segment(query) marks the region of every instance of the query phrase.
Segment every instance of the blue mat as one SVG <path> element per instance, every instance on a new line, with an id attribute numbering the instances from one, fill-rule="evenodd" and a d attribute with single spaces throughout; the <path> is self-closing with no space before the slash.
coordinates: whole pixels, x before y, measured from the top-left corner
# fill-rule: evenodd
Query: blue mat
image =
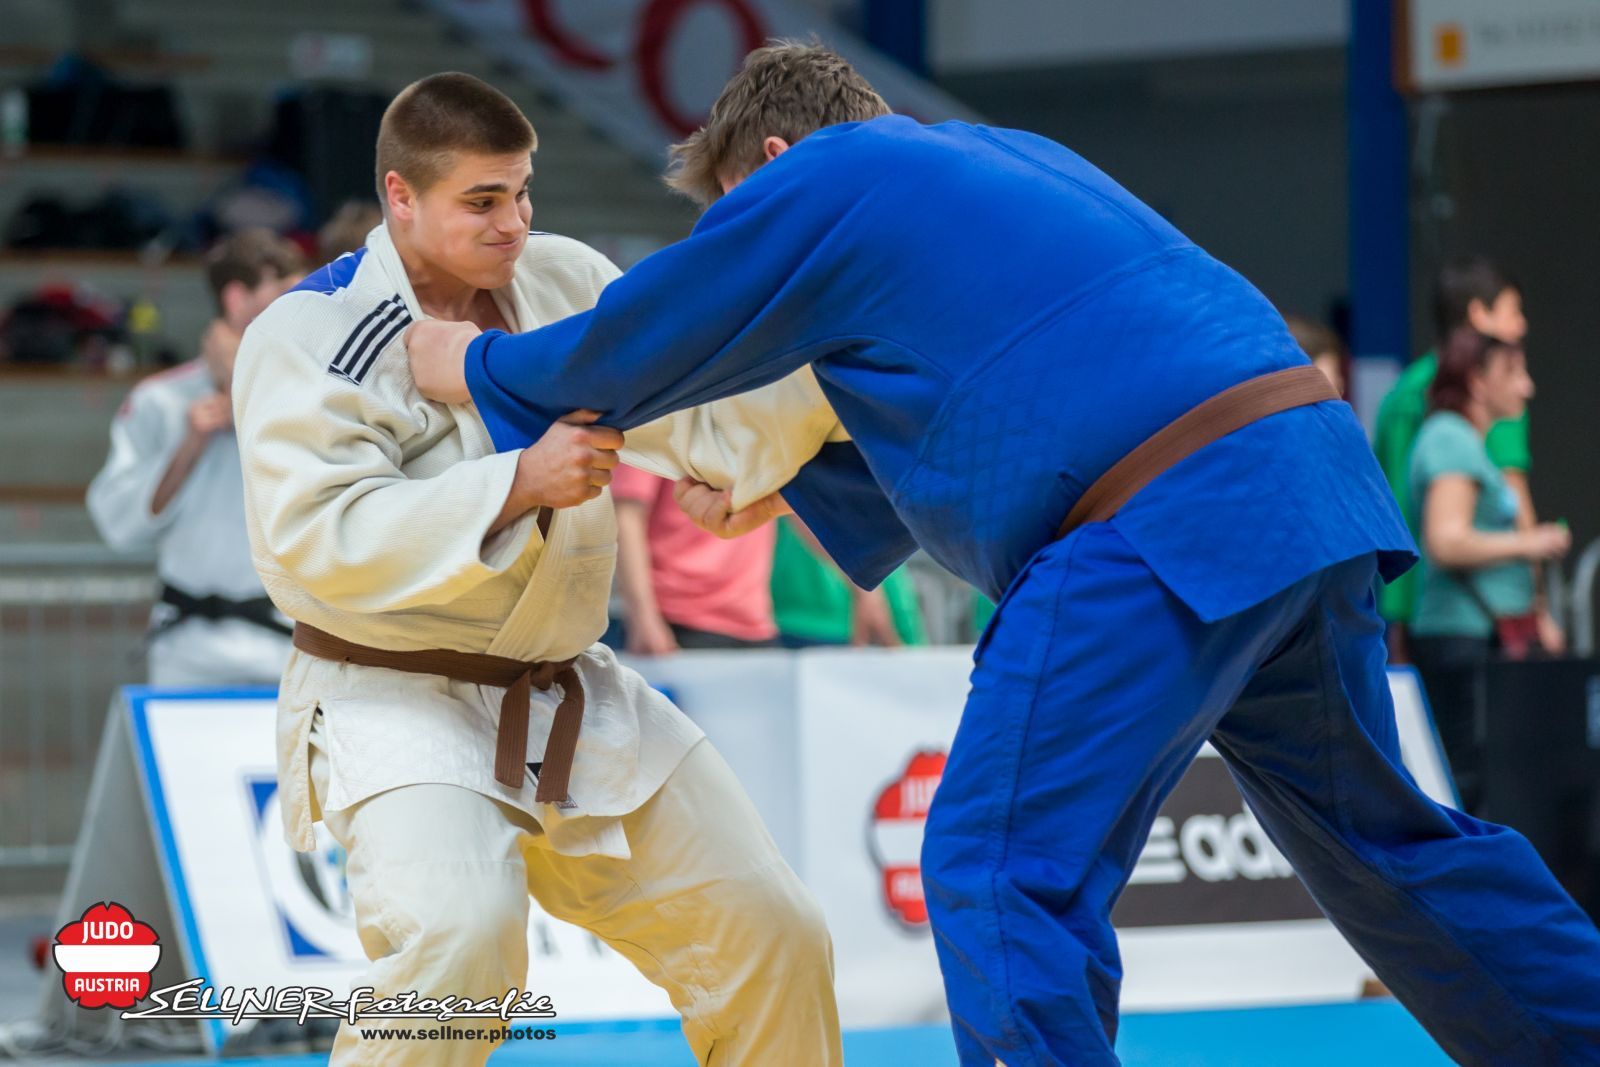
<path id="1" fill-rule="evenodd" d="M 1451 1062 L 1400 1005 L 1385 1001 L 1348 1004 L 1244 1010 L 1125 1015 L 1117 1049 L 1126 1067 L 1321 1067 L 1449 1067 Z M 562 1024 L 555 1041 L 509 1041 L 489 1060 L 492 1067 L 695 1067 L 675 1022 L 646 1022 L 635 1024 Z M 844 1039 L 848 1067 L 958 1067 L 952 1039 L 944 1027 L 849 1032 Z M 228 1060 L 228 1067 L 324 1067 L 326 1056 L 298 1056 Z M 192 1061 L 152 1061 L 130 1067 L 175 1067 Z"/>

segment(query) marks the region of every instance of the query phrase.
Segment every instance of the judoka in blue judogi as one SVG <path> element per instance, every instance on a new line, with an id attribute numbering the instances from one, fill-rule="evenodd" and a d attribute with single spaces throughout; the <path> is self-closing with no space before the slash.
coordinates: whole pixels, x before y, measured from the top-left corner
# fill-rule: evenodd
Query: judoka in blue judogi
<path id="1" fill-rule="evenodd" d="M 1221 753 L 1254 813 L 1338 928 L 1451 1055 L 1468 1064 L 1600 1064 L 1600 937 L 1520 835 L 1432 803 L 1402 770 L 1372 584 L 1409 566 L 1415 549 L 1354 415 L 1342 401 L 1308 405 L 1252 422 L 1165 471 L 1112 517 L 1052 540 L 1072 504 L 1112 463 L 1185 411 L 1245 379 L 1305 363 L 1276 312 L 1254 288 L 1069 149 L 1024 132 L 889 116 L 812 132 L 713 204 L 688 238 L 644 260 L 607 289 L 595 309 L 524 335 L 484 334 L 467 349 L 465 379 L 500 449 L 525 447 L 567 411 L 590 407 L 624 430 L 676 409 L 773 381 L 809 362 L 854 442 L 828 445 L 782 493 L 857 584 L 872 587 L 917 546 L 1001 604 L 978 646 L 969 702 L 927 825 L 922 874 L 963 1064 L 1113 1064 L 1120 963 L 1109 916 L 1161 803 L 1205 740 Z"/>

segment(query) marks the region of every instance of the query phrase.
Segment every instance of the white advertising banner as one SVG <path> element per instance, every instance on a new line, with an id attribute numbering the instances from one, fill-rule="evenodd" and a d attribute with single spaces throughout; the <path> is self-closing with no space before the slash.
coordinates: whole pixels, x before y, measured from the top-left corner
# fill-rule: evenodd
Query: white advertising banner
<path id="1" fill-rule="evenodd" d="M 804 39 L 814 35 L 849 58 L 896 110 L 929 122 L 972 117 L 966 108 L 804 7 L 781 0 L 426 0 L 489 54 L 551 89 L 565 106 L 653 165 L 663 162 L 666 148 L 700 127 L 714 99 L 748 52 L 775 37 Z"/>
<path id="2" fill-rule="evenodd" d="M 944 1000 L 923 899 L 919 859 L 924 824 L 967 693 L 970 649 L 925 649 L 683 654 L 632 663 L 698 721 L 744 782 L 790 862 L 818 896 L 833 934 L 842 1020 L 850 1027 L 910 1025 L 944 1018 Z M 202 977 L 215 988 L 315 986 L 343 993 L 364 971 L 337 844 L 320 835 L 317 853 L 295 854 L 281 838 L 274 767 L 274 704 L 265 690 L 179 695 L 129 688 L 125 712 L 149 811 L 152 835 L 176 930 L 157 929 L 163 944 L 180 946 L 185 977 Z M 1124 1006 L 1133 1011 L 1354 999 L 1368 971 L 1316 908 L 1238 796 L 1220 758 L 1207 748 L 1164 805 L 1115 915 L 1125 961 Z M 673 1016 L 667 998 L 595 938 L 533 907 L 528 988 L 551 995 L 560 1021 L 665 1019 Z M 1453 803 L 1448 777 L 1415 674 L 1401 669 L 1390 674 L 1406 764 L 1429 795 Z M 213 1050 L 228 1037 L 222 1023 L 205 1023 Z"/>
<path id="3" fill-rule="evenodd" d="M 181 944 L 188 977 L 202 977 L 215 989 L 321 987 L 341 996 L 355 984 L 368 964 L 357 938 L 343 871 L 344 853 L 318 823 L 318 851 L 298 854 L 284 842 L 277 805 L 273 692 L 260 690 L 197 695 L 129 689 L 126 701 L 163 872 L 179 931 L 158 930 L 165 944 Z M 533 903 L 529 926 L 530 973 L 524 989 L 549 995 L 561 1021 L 662 1018 L 675 1016 L 665 993 L 648 983 L 625 959 L 584 931 L 546 915 Z M 214 1052 L 228 1037 L 224 1024 L 209 1020 L 204 1029 Z"/>
<path id="4" fill-rule="evenodd" d="M 1410 89 L 1430 91 L 1600 79 L 1600 3 L 1595 0 L 1408 0 L 1405 24 Z"/>
<path id="5" fill-rule="evenodd" d="M 881 652 L 851 650 L 804 653 L 799 667 L 801 796 L 804 825 L 801 871 L 824 908 L 834 938 L 841 1017 L 850 1026 L 883 1026 L 935 1020 L 944 1017 L 943 991 L 928 925 L 920 873 L 921 830 L 966 698 L 971 667 L 970 649 L 928 648 Z"/>
<path id="6" fill-rule="evenodd" d="M 943 994 L 922 895 L 919 858 L 923 824 L 965 701 L 971 664 L 968 648 L 689 655 L 631 662 L 698 721 L 750 789 L 785 853 L 823 905 L 834 938 L 841 1018 L 850 1027 L 906 1025 L 943 1018 Z M 1354 1000 L 1370 972 L 1325 919 L 1245 806 L 1217 753 L 1206 747 L 1164 805 L 1115 917 L 1124 955 L 1123 1006 L 1134 1011 Z M 1415 673 L 1390 672 L 1404 759 L 1425 792 L 1447 804 L 1456 801 Z"/>

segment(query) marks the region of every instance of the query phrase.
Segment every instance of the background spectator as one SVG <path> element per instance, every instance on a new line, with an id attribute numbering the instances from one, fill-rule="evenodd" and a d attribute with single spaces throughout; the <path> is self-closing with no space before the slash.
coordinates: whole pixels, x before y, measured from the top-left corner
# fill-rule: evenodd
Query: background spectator
<path id="1" fill-rule="evenodd" d="M 1561 557 L 1571 544 L 1566 530 L 1555 523 L 1518 528 L 1518 499 L 1487 447 L 1486 437 L 1495 421 L 1519 418 L 1534 390 L 1522 349 L 1463 326 L 1442 344 L 1430 393 L 1431 412 L 1417 436 L 1411 459 L 1410 494 L 1420 504 L 1422 560 L 1416 609 L 1411 626 L 1413 655 L 1428 691 L 1463 802 L 1468 811 L 1477 806 L 1482 787 L 1481 748 L 1474 726 L 1473 672 L 1496 651 L 1519 658 L 1535 647 L 1559 653 L 1563 636 L 1548 615 L 1536 608 L 1532 561 Z"/>
<path id="2" fill-rule="evenodd" d="M 351 200 L 344 202 L 317 233 L 317 253 L 321 263 L 328 263 L 342 255 L 364 247 L 368 235 L 383 219 L 382 211 L 376 202 L 369 200 Z"/>
<path id="3" fill-rule="evenodd" d="M 1323 372 L 1341 396 L 1347 395 L 1349 376 L 1347 372 L 1349 357 L 1346 347 L 1335 332 L 1322 324 L 1298 315 L 1289 315 L 1285 320 L 1291 334 L 1301 349 L 1316 367 Z"/>
<path id="4" fill-rule="evenodd" d="M 1528 330 L 1520 288 L 1511 276 L 1485 256 L 1469 256 L 1446 263 L 1438 276 L 1434 296 L 1434 321 L 1436 345 L 1464 326 L 1512 345 L 1521 346 Z M 1428 393 L 1438 368 L 1437 350 L 1429 350 L 1407 367 L 1381 405 L 1377 416 L 1374 449 L 1414 534 L 1419 533 L 1419 505 L 1410 492 L 1410 458 L 1413 444 L 1429 410 Z M 1504 473 L 1518 500 L 1518 525 L 1526 530 L 1536 522 L 1526 477 L 1530 464 L 1525 407 L 1517 417 L 1498 422 L 1488 430 L 1487 447 L 1492 463 Z M 1380 592 L 1380 611 L 1390 624 L 1391 660 L 1406 662 L 1406 630 L 1416 606 L 1418 574 L 1413 570 Z"/>
<path id="5" fill-rule="evenodd" d="M 148 656 L 149 682 L 163 687 L 277 683 L 289 647 L 287 625 L 268 602 L 251 560 L 244 519 L 241 471 L 232 420 L 231 387 L 234 360 L 243 331 L 268 304 L 301 277 L 305 265 L 296 247 L 268 230 L 243 231 L 221 241 L 208 256 L 207 272 L 219 312 L 202 337 L 199 357 L 143 381 L 132 391 L 113 421 L 108 460 L 89 486 L 86 503 L 97 528 L 108 544 L 121 551 L 156 548 L 163 591 L 152 613 Z"/>
<path id="6" fill-rule="evenodd" d="M 834 564 L 814 535 L 797 517 L 787 516 L 779 521 L 772 568 L 771 590 L 775 616 L 782 645 L 791 648 L 818 646 L 868 645 L 887 646 L 924 644 L 927 639 L 913 581 L 904 566 L 891 573 L 877 589 L 868 592 L 852 584 Z"/>
<path id="7" fill-rule="evenodd" d="M 633 654 L 658 655 L 684 649 L 726 649 L 776 646 L 777 636 L 770 586 L 776 529 L 772 522 L 745 536 L 723 540 L 696 527 L 674 501 L 672 481 L 625 466 L 616 468 L 611 486 L 618 523 L 618 580 L 624 603 L 620 647 Z"/>

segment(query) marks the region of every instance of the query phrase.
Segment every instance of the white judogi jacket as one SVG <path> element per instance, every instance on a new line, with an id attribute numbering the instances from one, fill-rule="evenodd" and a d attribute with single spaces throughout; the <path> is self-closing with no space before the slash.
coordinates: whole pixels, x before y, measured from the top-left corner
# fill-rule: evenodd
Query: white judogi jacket
<path id="1" fill-rule="evenodd" d="M 246 527 L 238 447 L 232 431 L 214 433 L 179 490 L 158 515 L 151 512 L 153 496 L 187 431 L 189 406 L 216 390 L 205 362 L 196 359 L 144 380 L 133 388 L 112 422 L 108 458 L 89 486 L 86 503 L 90 515 L 106 544 L 119 551 L 156 550 L 158 575 L 163 582 L 197 597 L 215 595 L 245 601 L 265 595 L 252 562 Z M 211 620 L 191 617 L 161 632 L 149 645 L 149 681 L 158 686 L 219 686 L 276 683 L 289 651 L 289 638 L 242 619 Z M 159 627 L 177 615 L 177 608 L 157 602 L 150 623 Z"/>
<path id="2" fill-rule="evenodd" d="M 271 305 L 244 336 L 235 372 L 234 395 L 253 559 L 269 595 L 286 614 L 351 641 L 392 650 L 445 648 L 534 661 L 576 657 L 587 700 L 570 787 L 572 810 L 534 803 L 534 776 L 517 792 L 494 780 L 493 753 L 502 691 L 429 676 L 342 664 L 294 653 L 279 688 L 278 764 L 286 833 L 296 849 L 313 848 L 307 743 L 315 709 L 322 706 L 331 770 L 325 805 L 336 811 L 389 788 L 416 783 L 455 784 L 526 810 L 542 823 L 551 847 L 568 855 L 629 855 L 618 819 L 648 800 L 702 735 L 699 729 L 596 640 L 603 633 L 615 556 L 615 521 L 609 493 L 578 507 L 558 510 L 544 539 L 531 513 L 486 539 L 512 483 L 518 454 L 496 452 L 474 408 L 428 402 L 415 391 L 401 339 L 406 325 L 423 316 L 386 228 L 379 226 L 363 251 L 341 258 Z M 740 396 L 629 433 L 628 461 L 669 476 L 687 472 L 753 499 L 780 488 L 838 427 L 813 378 L 780 381 L 752 402 Z M 579 242 L 549 234 L 531 234 L 512 283 L 493 295 L 509 326 L 524 331 L 588 308 L 618 271 L 605 258 Z M 528 761 L 541 761 L 559 693 L 533 691 Z M 754 446 L 753 418 L 768 419 L 769 445 Z"/>

